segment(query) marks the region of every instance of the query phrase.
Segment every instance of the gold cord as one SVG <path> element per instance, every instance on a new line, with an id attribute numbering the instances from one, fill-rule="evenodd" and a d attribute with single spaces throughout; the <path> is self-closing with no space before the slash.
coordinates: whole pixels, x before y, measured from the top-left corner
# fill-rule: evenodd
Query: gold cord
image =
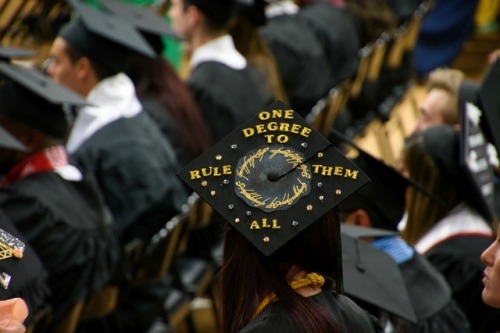
<path id="1" fill-rule="evenodd" d="M 322 287 L 325 281 L 324 277 L 316 273 L 310 272 L 305 277 L 295 280 L 293 280 L 289 283 L 293 290 L 296 290 L 308 286 L 318 287 Z M 272 293 L 265 297 L 260 303 L 253 317 L 254 318 L 258 316 L 265 308 L 269 304 L 276 299 L 276 294 Z"/>

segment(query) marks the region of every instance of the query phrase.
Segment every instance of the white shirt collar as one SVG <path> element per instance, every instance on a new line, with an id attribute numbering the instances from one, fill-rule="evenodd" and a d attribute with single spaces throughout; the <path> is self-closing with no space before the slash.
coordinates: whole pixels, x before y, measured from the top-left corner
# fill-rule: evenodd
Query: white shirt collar
<path id="1" fill-rule="evenodd" d="M 232 37 L 229 35 L 224 35 L 208 42 L 199 47 L 193 52 L 190 63 L 191 68 L 194 68 L 203 62 L 210 61 L 214 61 L 222 63 L 237 70 L 240 70 L 246 67 L 247 63 L 245 58 L 236 50 Z"/>
<path id="2" fill-rule="evenodd" d="M 493 234 L 490 228 L 484 219 L 465 204 L 463 202 L 456 207 L 445 217 L 436 223 L 415 245 L 415 249 L 420 253 L 425 253 L 438 243 L 450 237 L 462 234 L 481 234 L 487 236 L 492 236 Z"/>
<path id="3" fill-rule="evenodd" d="M 298 13 L 299 12 L 299 8 L 296 4 L 291 1 L 287 0 L 288 1 L 279 1 L 270 3 L 266 8 L 265 12 L 266 18 L 270 19 L 276 16 L 285 15 L 293 15 Z"/>
<path id="4" fill-rule="evenodd" d="M 80 109 L 76 118 L 66 145 L 67 151 L 71 154 L 92 135 L 101 128 L 118 119 L 124 117 L 126 118 L 136 116 L 142 109 L 141 104 L 137 98 L 135 92 L 135 88 L 129 77 L 122 73 L 116 75 L 105 79 L 98 83 L 91 91 L 87 97 L 87 101 L 93 106 L 87 106 Z"/>

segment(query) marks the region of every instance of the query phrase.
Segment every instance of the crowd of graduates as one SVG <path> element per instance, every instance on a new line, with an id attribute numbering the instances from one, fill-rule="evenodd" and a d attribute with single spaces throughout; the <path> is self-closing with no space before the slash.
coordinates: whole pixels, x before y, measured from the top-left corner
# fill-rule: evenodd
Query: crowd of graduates
<path id="1" fill-rule="evenodd" d="M 20 319 L 31 332 L 168 332 L 169 326 L 166 299 L 174 290 L 197 296 L 170 275 L 136 286 L 137 268 L 155 237 L 162 237 L 167 222 L 184 212 L 194 190 L 213 207 L 208 227 L 188 240 L 186 253 L 207 264 L 217 275 L 214 302 L 220 332 L 378 332 L 425 333 L 455 332 L 492 333 L 500 330 L 500 290 L 496 290 L 497 217 L 500 213 L 498 159 L 495 153 L 500 141 L 494 126 L 500 121 L 494 88 L 500 80 L 500 63 L 492 58 L 490 71 L 481 82 L 468 82 L 460 71 L 448 68 L 451 51 L 428 47 L 438 39 L 436 32 L 406 45 L 396 68 L 382 66 L 381 74 L 364 81 L 360 94 L 346 103 L 325 138 L 307 127 L 312 110 L 338 86 L 359 80 L 363 50 L 383 42 L 393 46 L 415 17 L 422 19 L 443 12 L 442 2 L 415 0 L 301 0 L 171 0 L 161 12 L 119 0 L 67 1 L 72 14 L 58 29 L 43 67 L 18 65 L 17 60 L 34 55 L 30 51 L 0 46 L 0 251 L 0 292 L 2 300 L 23 299 L 28 311 Z M 374 157 L 355 144 L 352 132 L 373 115 L 387 117 L 379 104 L 405 90 L 413 77 L 426 78 L 427 89 L 413 133 L 406 138 L 396 168 Z M 370 243 L 372 251 L 389 258 L 403 291 L 411 313 L 401 312 L 352 288 L 347 281 L 355 277 L 343 273 L 339 241 Z M 71 316 L 92 313 L 91 296 L 112 289 L 116 300 L 110 313 L 71 322 Z M 355 180 L 330 178 L 306 166 L 325 156 L 322 164 L 355 171 Z M 165 56 L 165 37 L 182 46 L 182 58 L 178 66 Z M 472 27 L 464 24 L 452 44 L 460 44 Z M 206 253 L 223 241 L 224 247 L 220 258 Z M 463 13 L 473 22 L 475 5 L 472 1 Z M 361 274 L 361 283 L 369 283 L 370 276 Z M 280 120 L 269 124 L 268 114 Z M 261 208 L 279 196 L 278 203 Z M 301 194 L 299 185 L 312 188 Z M 343 230 L 340 223 L 357 227 Z M 380 277 L 387 273 L 381 268 L 375 274 Z"/>

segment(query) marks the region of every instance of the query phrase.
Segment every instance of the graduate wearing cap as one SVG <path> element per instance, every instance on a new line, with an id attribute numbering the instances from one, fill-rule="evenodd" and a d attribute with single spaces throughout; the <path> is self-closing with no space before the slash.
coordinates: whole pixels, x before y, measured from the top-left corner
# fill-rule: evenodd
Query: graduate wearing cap
<path id="1" fill-rule="evenodd" d="M 51 63 L 47 70 L 52 78 L 83 96 L 90 105 L 81 108 L 77 115 L 66 145 L 71 157 L 84 172 L 95 175 L 106 202 L 112 212 L 115 223 L 125 243 L 137 238 L 145 242 L 161 227 L 165 220 L 179 212 L 181 205 L 188 197 L 182 184 L 174 175 L 179 168 L 174 149 L 148 114 L 143 111 L 143 107 L 136 96 L 133 82 L 123 72 L 132 51 L 153 58 L 156 53 L 134 26 L 121 19 L 75 0 L 71 2 L 76 18 L 63 27 L 51 47 Z"/>
<path id="2" fill-rule="evenodd" d="M 312 1 L 314 2 L 302 5 L 298 13 L 299 18 L 303 19 L 313 30 L 322 44 L 331 72 L 330 76 L 335 78 L 334 85 L 348 79 L 353 79 L 356 74 L 358 68 L 359 60 L 358 52 L 363 46 L 361 38 L 361 21 L 344 5 L 335 5 L 331 3 L 322 1 Z"/>
<path id="3" fill-rule="evenodd" d="M 343 223 L 353 225 L 366 229 L 365 239 L 373 246 L 389 254 L 399 266 L 416 318 L 416 322 L 411 322 L 404 318 L 387 312 L 380 308 L 366 303 L 364 299 L 355 299 L 361 305 L 372 312 L 381 322 L 381 326 L 385 327 L 387 331 L 402 333 L 426 333 L 471 332 L 468 319 L 460 307 L 452 297 L 450 287 L 442 275 L 425 257 L 420 254 L 397 234 L 377 236 L 373 231 L 382 230 L 397 232 L 397 226 L 403 217 L 405 208 L 405 193 L 407 186 L 412 186 L 401 174 L 373 156 L 358 148 L 358 156 L 352 160 L 356 165 L 366 172 L 370 178 L 371 182 L 349 197 L 340 204 L 340 214 Z"/>
<path id="4" fill-rule="evenodd" d="M 326 96 L 335 83 L 336 77 L 331 76 L 331 70 L 322 45 L 312 28 L 298 16 L 299 8 L 292 0 L 277 0 L 268 2 L 266 8 L 267 23 L 260 30 L 262 35 L 278 63 L 279 70 L 291 107 L 302 116 L 307 115 L 318 100 Z"/>
<path id="5" fill-rule="evenodd" d="M 0 125 L 28 149 L 20 152 L 7 147 L 0 150 L 0 167 L 2 174 L 0 193 L 0 209 L 12 222 L 39 257 L 48 273 L 48 285 L 52 294 L 46 304 L 52 307 L 54 325 L 79 301 L 112 281 L 118 276 L 122 258 L 122 251 L 107 208 L 93 179 L 86 177 L 75 167 L 69 163 L 64 144 L 72 119 L 74 108 L 85 104 L 85 99 L 56 83 L 36 70 L 19 67 L 6 61 L 0 61 Z"/>
<path id="6" fill-rule="evenodd" d="M 223 260 L 218 279 L 221 304 L 223 333 L 248 332 L 312 332 L 316 333 L 349 332 L 375 332 L 375 321 L 351 300 L 342 294 L 342 269 L 339 227 L 333 208 L 343 200 L 368 182 L 367 176 L 344 156 L 288 106 L 278 101 L 268 106 L 179 172 L 179 176 L 228 221 L 224 241 Z"/>
<path id="7" fill-rule="evenodd" d="M 268 103 L 267 96 L 263 94 L 262 89 L 264 83 L 254 68 L 249 67 L 245 58 L 235 48 L 233 40 L 227 31 L 230 20 L 233 16 L 233 0 L 174 0 L 168 14 L 171 20 L 173 29 L 185 39 L 186 51 L 192 53 L 189 62 L 189 75 L 187 82 L 211 132 L 213 142 L 217 142 L 230 133 L 259 109 Z"/>
<path id="8" fill-rule="evenodd" d="M 264 95 L 268 96 L 269 104 L 275 100 L 280 100 L 288 103 L 288 98 L 286 94 L 276 60 L 259 31 L 260 27 L 266 24 L 265 9 L 265 0 L 235 0 L 235 10 L 236 14 L 230 25 L 230 33 L 234 41 L 236 49 L 246 58 L 250 65 L 254 67 L 262 77 L 264 83 L 262 87 Z"/>
<path id="9" fill-rule="evenodd" d="M 151 58 L 136 52 L 132 53 L 125 71 L 134 84 L 136 93 L 144 109 L 156 122 L 164 135 L 168 138 L 176 152 L 180 165 L 184 165 L 199 155 L 211 145 L 211 136 L 210 131 L 186 83 L 182 81 L 172 65 L 163 57 L 164 49 L 163 37 L 169 37 L 175 39 L 180 39 L 163 18 L 152 9 L 141 6 L 129 4 L 120 0 L 99 0 L 98 2 L 111 14 L 125 19 L 134 24 L 155 51 L 155 57 Z"/>
<path id="10" fill-rule="evenodd" d="M 483 271 L 484 267 L 480 260 L 480 255 L 491 243 L 494 238 L 492 228 L 494 216 L 492 200 L 492 178 L 491 159 L 488 155 L 487 142 L 480 132 L 474 107 L 468 107 L 467 118 L 462 122 L 460 132 L 448 125 L 433 126 L 413 134 L 405 143 L 402 156 L 404 169 L 409 177 L 434 196 L 426 194 L 412 186 L 406 191 L 406 203 L 407 219 L 401 236 L 429 260 L 443 275 L 452 289 L 452 295 L 466 314 L 471 326 L 471 332 L 493 332 L 499 329 L 500 319 L 499 311 L 486 306 L 481 299 Z"/>

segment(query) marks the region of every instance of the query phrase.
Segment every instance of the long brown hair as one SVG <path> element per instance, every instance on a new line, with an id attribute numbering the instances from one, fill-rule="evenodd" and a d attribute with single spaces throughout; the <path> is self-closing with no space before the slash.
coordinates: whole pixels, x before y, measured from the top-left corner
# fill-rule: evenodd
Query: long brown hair
<path id="1" fill-rule="evenodd" d="M 180 139 L 185 150 L 191 157 L 197 157 L 211 145 L 211 134 L 201 113 L 186 83 L 182 81 L 171 64 L 161 56 L 151 59 L 136 54 L 134 60 L 130 62 L 127 70 L 127 74 L 133 81 L 136 89 L 136 93 L 139 98 L 149 94 L 155 94 L 164 106 L 165 112 L 168 112 L 173 119 L 176 125 Z"/>
<path id="2" fill-rule="evenodd" d="M 229 31 L 233 39 L 236 48 L 247 60 L 264 78 L 266 82 L 267 88 L 273 92 L 274 98 L 282 101 L 288 104 L 288 98 L 284 89 L 279 70 L 274 57 L 263 38 L 261 36 L 256 25 L 246 18 L 242 16 L 238 16 L 232 19 Z"/>
<path id="3" fill-rule="evenodd" d="M 335 272 L 337 267 L 339 236 L 334 215 L 330 212 L 268 258 L 254 247 L 237 231 L 233 228 L 228 228 L 225 234 L 224 257 L 222 266 L 218 277 L 220 297 L 222 309 L 222 333 L 235 333 L 241 331 L 252 319 L 261 301 L 273 292 L 284 307 L 285 306 L 301 333 L 331 333 L 340 332 L 338 325 L 330 314 L 318 304 L 306 297 L 301 296 L 290 287 L 287 282 L 287 273 L 293 267 L 298 267 L 309 272 L 315 272 L 324 276 L 326 281 L 323 287 L 333 289 Z"/>
<path id="4" fill-rule="evenodd" d="M 442 201 L 437 200 L 427 194 L 412 186 L 408 186 L 406 194 L 406 208 L 408 216 L 406 226 L 402 233 L 402 237 L 408 242 L 413 245 L 438 221 L 442 218 L 463 199 L 459 194 L 459 189 L 456 184 L 443 175 L 434 161 L 428 153 L 424 143 L 423 132 L 416 132 L 406 140 L 405 146 L 403 150 L 403 158 L 405 167 L 409 177 L 421 185 L 424 189 L 442 199 Z"/>

